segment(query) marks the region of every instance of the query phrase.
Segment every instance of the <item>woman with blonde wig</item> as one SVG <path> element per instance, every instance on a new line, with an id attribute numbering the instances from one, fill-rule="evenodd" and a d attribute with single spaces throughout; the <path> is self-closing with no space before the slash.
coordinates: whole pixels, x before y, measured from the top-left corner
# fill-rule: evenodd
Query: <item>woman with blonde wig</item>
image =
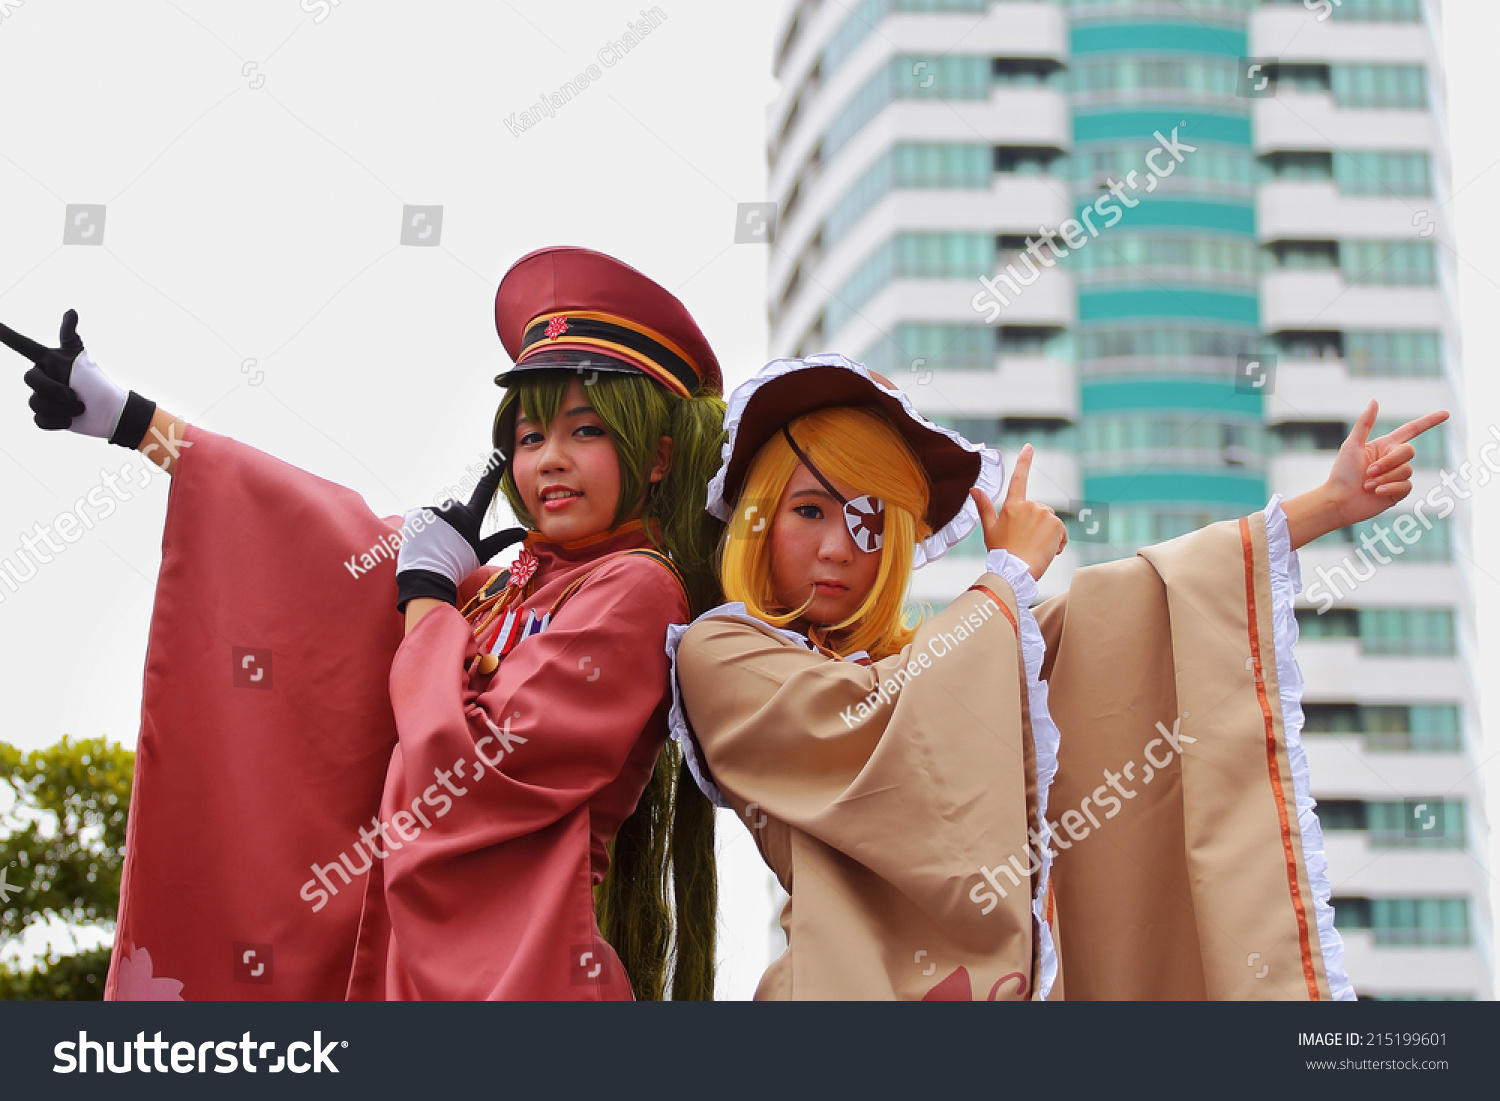
<path id="1" fill-rule="evenodd" d="M 1025 494 L 1033 450 L 1022 448 L 1003 500 L 1001 455 L 924 419 L 895 386 L 842 355 L 773 361 L 729 398 L 722 466 L 709 489 L 709 510 L 727 522 L 719 569 L 727 603 L 667 633 L 675 683 L 671 730 L 704 793 L 739 814 L 789 898 L 780 920 L 789 945 L 760 981 L 758 999 L 1039 1000 L 1069 998 L 1350 998 L 1301 738 L 1300 675 L 1293 656 L 1298 547 L 1330 530 L 1377 515 L 1410 492 L 1411 439 L 1447 416 L 1436 412 L 1373 441 L 1374 403 L 1362 414 L 1323 487 L 1238 520 L 1218 523 L 1125 560 L 1078 570 L 1068 592 L 1034 608 L 1037 582 L 1068 540 L 1062 520 Z M 979 529 L 989 554 L 972 585 L 942 610 L 911 624 L 903 612 L 909 575 Z"/>

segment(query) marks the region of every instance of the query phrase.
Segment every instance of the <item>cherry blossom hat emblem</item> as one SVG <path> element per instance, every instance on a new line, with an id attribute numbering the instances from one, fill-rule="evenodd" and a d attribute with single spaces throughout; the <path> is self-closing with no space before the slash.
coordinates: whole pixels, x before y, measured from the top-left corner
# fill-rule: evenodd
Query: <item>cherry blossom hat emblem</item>
<path id="1" fill-rule="evenodd" d="M 869 406 L 881 411 L 910 447 L 928 477 L 930 493 L 925 521 L 932 534 L 915 545 L 914 569 L 938 559 L 980 526 L 978 510 L 968 491 L 976 487 L 994 500 L 1004 483 L 1004 464 L 999 452 L 925 419 L 916 409 L 908 396 L 891 382 L 839 353 L 821 353 L 801 359 L 772 360 L 730 394 L 725 415 L 726 440 L 721 451 L 721 466 L 709 485 L 707 510 L 721 520 L 730 520 L 753 458 L 771 437 L 783 433 L 798 458 L 844 506 L 845 521 L 858 547 L 869 552 L 882 547 L 884 535 L 884 503 L 869 495 L 845 501 L 806 457 L 786 427 L 801 416 L 827 407 Z"/>

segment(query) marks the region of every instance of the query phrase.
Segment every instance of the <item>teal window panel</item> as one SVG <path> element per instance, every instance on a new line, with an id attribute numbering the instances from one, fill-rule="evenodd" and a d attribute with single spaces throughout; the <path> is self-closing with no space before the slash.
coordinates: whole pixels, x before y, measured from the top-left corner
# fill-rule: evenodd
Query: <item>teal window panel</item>
<path id="1" fill-rule="evenodd" d="M 1232 98 L 1236 94 L 1239 72 L 1237 59 L 1193 57 L 1167 58 L 1123 55 L 1077 60 L 1070 71 L 1070 89 L 1077 93 L 1109 92 L 1128 97 L 1143 90 L 1171 90 L 1199 100 L 1208 97 Z"/>
<path id="2" fill-rule="evenodd" d="M 904 143 L 893 147 L 875 161 L 848 190 L 830 211 L 823 228 L 823 246 L 828 250 L 849 231 L 891 189 L 916 188 L 983 190 L 989 188 L 993 172 L 993 154 L 989 145 Z"/>
<path id="3" fill-rule="evenodd" d="M 1229 413 L 1255 416 L 1262 411 L 1261 395 L 1236 391 L 1232 382 L 1185 378 L 1163 378 L 1149 379 L 1133 378 L 1127 381 L 1085 381 L 1080 388 L 1081 412 L 1086 415 L 1137 410 L 1167 410 L 1178 409 Z"/>
<path id="4" fill-rule="evenodd" d="M 1234 359 L 1241 355 L 1252 355 L 1260 350 L 1260 335 L 1255 329 L 1236 331 L 1223 327 L 1173 323 L 1169 321 L 1157 324 L 1092 327 L 1080 330 L 1078 343 L 1080 359 L 1087 361 L 1125 357 L 1130 358 L 1150 357 L 1160 360 L 1176 358 L 1217 358 Z"/>
<path id="5" fill-rule="evenodd" d="M 886 106 L 896 99 L 984 100 L 989 97 L 991 86 L 990 57 L 968 55 L 902 55 L 892 58 L 855 93 L 830 123 L 822 142 L 824 160 L 828 160 Z"/>
<path id="6" fill-rule="evenodd" d="M 875 29 L 892 12 L 969 12 L 982 13 L 987 9 L 989 0 L 864 0 L 851 10 L 844 22 L 829 40 L 821 59 L 821 75 L 825 82 L 835 70 Z"/>
<path id="7" fill-rule="evenodd" d="M 1170 139 L 1173 128 L 1178 130 L 1178 142 L 1196 146 L 1200 142 L 1219 142 L 1247 147 L 1251 145 L 1251 124 L 1248 114 L 1212 113 L 1185 111 L 1171 107 L 1121 111 L 1075 112 L 1073 118 L 1074 143 L 1120 139 L 1137 141 L 1158 131 Z"/>
<path id="8" fill-rule="evenodd" d="M 1156 502 L 1189 502 L 1210 505 L 1230 505 L 1249 511 L 1263 508 L 1268 500 L 1264 478 L 1258 475 L 1250 476 L 1180 472 L 1160 472 L 1146 470 L 1136 473 L 1112 474 L 1084 478 L 1084 491 L 1086 499 L 1117 503 Z"/>
<path id="9" fill-rule="evenodd" d="M 1425 109 L 1428 105 L 1425 68 L 1420 65 L 1368 64 L 1340 64 L 1331 67 L 1331 85 L 1335 102 L 1344 107 L 1372 109 Z"/>
<path id="10" fill-rule="evenodd" d="M 1405 331 L 1397 330 L 1378 330 L 1362 331 L 1353 330 L 1344 332 L 1344 358 L 1351 374 L 1432 377 L 1441 375 L 1443 368 L 1442 333 L 1432 330 Z"/>
<path id="11" fill-rule="evenodd" d="M 1432 173 L 1429 153 L 1423 152 L 1391 152 L 1366 150 L 1362 151 L 1337 151 L 1332 156 L 1333 176 L 1341 193 L 1352 196 L 1387 197 L 1429 197 L 1433 195 Z"/>
<path id="12" fill-rule="evenodd" d="M 1350 284 L 1392 286 L 1436 286 L 1438 281 L 1436 250 L 1430 241 L 1348 240 L 1341 243 L 1340 255 L 1345 277 Z"/>
<path id="13" fill-rule="evenodd" d="M 1251 295 L 1177 288 L 1173 289 L 1152 288 L 1144 290 L 1101 289 L 1080 291 L 1078 295 L 1079 320 L 1085 323 L 1099 321 L 1149 317 L 1164 317 L 1214 319 L 1244 325 L 1258 325 L 1258 297 Z"/>
<path id="14" fill-rule="evenodd" d="M 1065 265 L 1081 275 L 1093 272 L 1117 272 L 1123 277 L 1138 279 L 1144 276 L 1159 277 L 1161 273 L 1181 272 L 1181 278 L 1195 278 L 1200 275 L 1256 277 L 1260 272 L 1259 252 L 1252 239 L 1238 237 L 1116 231 L 1104 236 L 1097 244 L 1078 250 L 1065 260 Z"/>
<path id="15" fill-rule="evenodd" d="M 1226 145 L 1194 140 L 1195 151 L 1178 164 L 1171 177 L 1180 189 L 1184 180 L 1196 183 L 1195 191 L 1235 190 L 1248 192 L 1258 183 L 1257 162 L 1251 150 L 1240 145 Z M 1139 134 L 1134 140 L 1089 144 L 1076 147 L 1069 161 L 1073 179 L 1084 189 L 1103 192 L 1097 185 L 1103 176 L 1127 184 L 1129 171 L 1136 170 L 1139 190 L 1144 191 L 1147 168 L 1144 157 L 1156 144 L 1154 140 L 1143 140 Z M 1150 198 L 1138 192 L 1131 197 Z"/>
<path id="16" fill-rule="evenodd" d="M 1110 231 L 1125 229 L 1165 228 L 1176 229 L 1199 229 L 1235 233 L 1250 237 L 1255 235 L 1255 208 L 1247 203 L 1202 201 L 1194 199 L 1143 198 L 1137 207 L 1126 208 L 1111 195 L 1109 199 L 1121 208 L 1123 216 Z M 1090 217 L 1103 233 L 1101 219 L 1107 219 L 1096 210 Z M 1076 215 L 1081 222 L 1081 205 Z"/>
<path id="17" fill-rule="evenodd" d="M 994 370 L 999 354 L 994 330 L 981 324 L 969 325 L 935 322 L 900 322 L 895 328 L 895 333 L 884 336 L 865 352 L 861 361 L 872 370 L 898 380 L 914 370 Z"/>
<path id="18" fill-rule="evenodd" d="M 1147 22 L 1137 23 L 1112 21 L 1108 23 L 1074 25 L 1071 30 L 1071 50 L 1074 55 L 1116 52 L 1187 52 L 1209 54 L 1238 58 L 1248 55 L 1248 40 L 1245 31 L 1193 22 Z"/>

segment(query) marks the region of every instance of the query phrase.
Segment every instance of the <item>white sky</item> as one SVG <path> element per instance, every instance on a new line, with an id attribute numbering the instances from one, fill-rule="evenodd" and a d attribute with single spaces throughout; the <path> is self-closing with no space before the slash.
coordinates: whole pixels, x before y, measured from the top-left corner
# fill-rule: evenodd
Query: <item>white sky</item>
<path id="1" fill-rule="evenodd" d="M 91 353 L 117 380 L 195 422 L 358 490 L 382 515 L 427 501 L 482 454 L 498 393 L 490 380 L 505 361 L 491 322 L 494 285 L 510 262 L 537 246 L 568 243 L 600 248 L 642 269 L 680 296 L 711 338 L 733 386 L 766 356 L 764 247 L 732 244 L 736 203 L 765 200 L 765 107 L 775 93 L 769 65 L 780 1 L 670 0 L 665 22 L 576 99 L 518 136 L 504 122 L 583 70 L 643 5 L 599 0 L 433 5 L 292 1 L 231 6 L 196 0 L 10 2 L 0 12 L 0 320 L 50 344 L 62 310 L 75 306 Z M 25 747 L 104 734 L 133 744 L 167 485 L 157 478 L 13 595 L 0 590 L 0 696 L 8 704 L 0 739 Z M 1447 39 L 1471 443 L 1477 445 L 1497 409 L 1493 363 L 1500 335 L 1499 133 L 1493 123 L 1493 43 L 1500 16 L 1495 0 L 1448 0 Z M 0 558 L 131 457 L 120 449 L 32 426 L 18 357 L 0 394 Z M 748 997 L 767 959 L 770 912 L 758 858 L 732 820 L 728 826 L 724 996 Z M 1496 667 L 1500 569 L 1491 550 L 1500 531 L 1500 481 L 1477 497 L 1473 588 L 1480 606 L 1480 670 Z M 107 204 L 103 247 L 60 245 L 67 203 Z M 444 206 L 439 248 L 398 246 L 403 204 Z M 1485 727 L 1500 730 L 1500 707 L 1490 694 Z M 1485 765 L 1494 808 L 1500 770 Z M 277 533 L 296 554 L 296 532 Z"/>

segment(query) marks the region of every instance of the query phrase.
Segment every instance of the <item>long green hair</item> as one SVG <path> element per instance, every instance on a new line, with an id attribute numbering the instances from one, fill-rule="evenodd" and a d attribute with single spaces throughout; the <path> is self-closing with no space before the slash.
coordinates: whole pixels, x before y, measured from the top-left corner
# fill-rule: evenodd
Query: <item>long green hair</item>
<path id="1" fill-rule="evenodd" d="M 675 744 L 668 741 L 633 814 L 622 825 L 610 847 L 610 869 L 594 895 L 599 929 L 619 955 L 638 999 L 662 1000 L 670 983 L 672 1000 L 712 1000 L 714 989 L 717 891 L 714 857 L 714 809 L 695 785 Z M 707 486 L 720 461 L 725 403 L 718 394 L 704 392 L 684 399 L 637 373 L 599 372 L 587 383 L 587 394 L 611 438 L 620 466 L 620 500 L 612 522 L 617 528 L 643 501 L 648 533 L 659 526 L 658 548 L 670 556 L 686 582 L 693 616 L 723 601 L 713 559 L 724 526 L 705 511 Z M 517 377 L 496 412 L 494 445 L 512 454 L 517 410 L 545 429 L 559 413 L 567 390 L 580 373 L 566 369 L 528 371 Z M 516 517 L 529 528 L 537 527 L 507 469 L 500 488 Z M 660 437 L 672 438 L 671 458 L 665 478 L 654 484 L 648 480 Z"/>

